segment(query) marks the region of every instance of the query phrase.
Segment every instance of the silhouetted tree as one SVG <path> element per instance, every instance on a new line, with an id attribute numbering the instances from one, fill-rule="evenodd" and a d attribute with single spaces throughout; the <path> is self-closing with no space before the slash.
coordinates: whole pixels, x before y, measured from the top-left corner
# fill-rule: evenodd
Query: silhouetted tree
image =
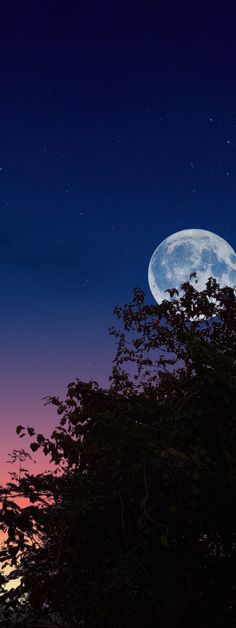
<path id="1" fill-rule="evenodd" d="M 199 293 L 189 281 L 182 285 L 182 297 L 175 291 L 170 291 L 171 300 L 158 305 L 145 305 L 143 291 L 135 289 L 132 303 L 115 309 L 121 328 L 110 330 L 118 342 L 109 390 L 103 390 L 95 382 L 85 383 L 78 380 L 69 384 L 65 401 L 52 396 L 46 401 L 55 405 L 60 421 L 49 440 L 29 427 L 18 426 L 17 431 L 21 437 L 27 432 L 32 439 L 31 450 L 42 449 L 55 465 L 55 473 L 32 475 L 25 472 L 1 489 L 2 499 L 1 527 L 8 536 L 1 553 L 1 560 L 15 565 L 15 575 L 22 577 L 18 591 L 2 593 L 3 627 L 11 621 L 22 625 L 25 616 L 31 624 L 43 616 L 59 617 L 67 627 L 103 628 L 166 627 L 171 626 L 200 628 L 234 626 L 236 622 L 236 535 L 235 512 L 236 482 L 236 300 L 232 288 L 221 289 L 214 279 L 209 279 L 205 290 Z M 16 494 L 28 498 L 29 506 L 17 506 Z"/>

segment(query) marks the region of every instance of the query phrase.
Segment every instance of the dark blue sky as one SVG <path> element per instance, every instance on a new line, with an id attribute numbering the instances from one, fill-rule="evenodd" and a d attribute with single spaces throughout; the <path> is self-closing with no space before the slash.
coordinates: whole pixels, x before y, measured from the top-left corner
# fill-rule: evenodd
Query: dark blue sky
<path id="1" fill-rule="evenodd" d="M 182 229 L 194 227 L 212 230 L 236 246 L 236 89 L 235 70 L 236 66 L 235 9 L 233 3 L 213 2 L 76 2 L 12 1 L 1 7 L 0 36 L 0 255 L 1 301 L 0 415 L 10 440 L 15 425 L 25 414 L 40 421 L 43 396 L 64 391 L 67 383 L 75 377 L 94 378 L 103 384 L 109 374 L 115 345 L 105 329 L 113 322 L 113 306 L 131 299 L 133 287 L 139 286 L 146 291 L 148 300 L 153 301 L 147 282 L 147 266 L 154 249 L 169 234 Z"/>

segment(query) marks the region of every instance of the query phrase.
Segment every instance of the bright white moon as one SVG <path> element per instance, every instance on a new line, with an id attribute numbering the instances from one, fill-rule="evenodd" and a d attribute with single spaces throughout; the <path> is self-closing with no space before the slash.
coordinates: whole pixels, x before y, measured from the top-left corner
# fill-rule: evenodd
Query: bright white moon
<path id="1" fill-rule="evenodd" d="M 148 274 L 148 278 L 150 289 L 156 301 L 160 303 L 165 299 L 170 300 L 170 295 L 164 291 L 170 288 L 180 289 L 181 284 L 186 281 L 189 281 L 189 277 L 192 272 L 196 272 L 198 283 L 194 285 L 199 292 L 205 289 L 206 282 L 210 276 L 215 278 L 221 287 L 228 286 L 236 288 L 236 254 L 232 247 L 221 237 L 207 230 L 195 229 L 188 229 L 174 233 L 161 242 L 154 252 L 149 263 Z"/>

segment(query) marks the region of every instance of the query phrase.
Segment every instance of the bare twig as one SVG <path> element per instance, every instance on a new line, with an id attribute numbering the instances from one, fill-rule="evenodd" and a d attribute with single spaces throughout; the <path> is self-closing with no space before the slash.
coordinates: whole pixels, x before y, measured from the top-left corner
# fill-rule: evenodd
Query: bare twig
<path id="1" fill-rule="evenodd" d="M 147 483 L 146 471 L 145 464 L 144 465 L 144 479 L 145 493 L 144 498 L 141 503 L 141 506 L 143 506 L 144 514 L 147 519 L 154 525 L 157 527 L 163 527 L 165 530 L 166 538 L 168 535 L 168 526 L 165 524 L 158 522 L 157 522 L 151 518 L 147 512 L 146 507 L 147 502 L 149 498 L 149 491 Z"/>

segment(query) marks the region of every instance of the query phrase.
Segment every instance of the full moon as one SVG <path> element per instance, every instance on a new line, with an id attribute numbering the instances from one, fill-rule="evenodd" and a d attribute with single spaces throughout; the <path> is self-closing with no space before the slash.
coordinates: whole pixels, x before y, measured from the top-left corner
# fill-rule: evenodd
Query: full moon
<path id="1" fill-rule="evenodd" d="M 187 229 L 175 233 L 169 236 L 157 246 L 150 260 L 148 271 L 148 280 L 150 288 L 154 298 L 159 304 L 164 300 L 170 300 L 170 295 L 164 291 L 172 287 L 180 290 L 181 283 L 188 281 L 191 273 L 196 272 L 198 282 L 195 286 L 198 291 L 204 290 L 209 277 L 214 277 L 221 287 L 229 286 L 235 289 L 236 285 L 236 254 L 232 247 L 221 237 L 207 230 L 195 229 Z"/>

